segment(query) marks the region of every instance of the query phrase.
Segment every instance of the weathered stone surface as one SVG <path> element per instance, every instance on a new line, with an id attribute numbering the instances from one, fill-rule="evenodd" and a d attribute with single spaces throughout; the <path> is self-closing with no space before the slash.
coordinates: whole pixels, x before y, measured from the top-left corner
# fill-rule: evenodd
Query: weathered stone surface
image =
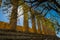
<path id="1" fill-rule="evenodd" d="M 40 34 L 30 33 L 20 32 L 8 30 L 0 30 L 0 39 L 3 40 L 18 40 L 16 39 L 21 40 L 60 40 L 59 38 L 58 38 L 54 35 L 44 35 Z"/>

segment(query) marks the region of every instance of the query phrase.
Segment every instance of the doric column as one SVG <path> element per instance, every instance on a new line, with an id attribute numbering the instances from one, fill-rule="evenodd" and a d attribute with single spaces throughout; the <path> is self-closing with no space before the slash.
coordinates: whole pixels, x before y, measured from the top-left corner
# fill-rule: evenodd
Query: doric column
<path id="1" fill-rule="evenodd" d="M 46 18 L 42 17 L 42 29 L 43 29 L 42 33 L 47 35 L 47 28 L 46 24 L 45 19 Z"/>
<path id="2" fill-rule="evenodd" d="M 37 30 L 40 35 L 41 33 L 41 28 L 40 19 L 40 15 L 37 15 L 36 19 L 37 19 L 38 30 Z"/>
<path id="3" fill-rule="evenodd" d="M 24 32 L 28 32 L 29 31 L 28 22 L 28 13 L 29 9 L 28 11 L 29 8 L 25 5 L 23 5 L 24 15 L 24 25 L 23 30 Z"/>
<path id="4" fill-rule="evenodd" d="M 35 13 L 31 8 L 31 14 L 32 26 L 33 32 L 36 33 L 37 32 L 36 29 L 36 22 L 35 24 L 36 21 L 34 13 Z"/>
<path id="5" fill-rule="evenodd" d="M 55 31 L 54 26 L 48 19 L 47 21 L 47 25 L 46 23 L 48 30 L 47 29 L 48 35 L 55 35 Z"/>
<path id="6" fill-rule="evenodd" d="M 18 12 L 17 14 L 18 5 L 18 1 L 16 0 L 11 0 L 11 2 L 13 6 L 11 16 L 10 21 L 10 25 L 12 30 L 15 30 L 17 25 L 17 16 Z"/>

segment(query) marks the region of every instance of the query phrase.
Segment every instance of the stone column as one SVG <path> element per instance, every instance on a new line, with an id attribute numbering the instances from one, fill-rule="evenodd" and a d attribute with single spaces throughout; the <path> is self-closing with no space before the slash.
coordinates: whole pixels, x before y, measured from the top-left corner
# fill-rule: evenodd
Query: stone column
<path id="1" fill-rule="evenodd" d="M 29 8 L 25 5 L 23 5 L 24 15 L 24 25 L 23 30 L 24 32 L 28 32 L 29 31 L 28 22 L 28 14 Z"/>
<path id="2" fill-rule="evenodd" d="M 31 8 L 31 14 L 32 26 L 33 32 L 36 33 L 37 32 L 36 29 L 35 17 L 34 13 L 35 13 Z"/>
<path id="3" fill-rule="evenodd" d="M 47 35 L 48 34 L 47 29 L 46 23 L 45 20 L 46 20 L 43 16 L 42 18 L 42 28 L 45 35 Z"/>
<path id="4" fill-rule="evenodd" d="M 44 27 L 43 22 L 44 24 L 42 17 L 41 18 L 41 26 L 42 34 L 44 34 Z"/>
<path id="5" fill-rule="evenodd" d="M 40 15 L 39 15 L 35 18 L 37 18 L 38 29 L 38 33 L 41 34 L 41 28 L 40 19 Z"/>
<path id="6" fill-rule="evenodd" d="M 10 25 L 12 30 L 16 30 L 17 22 L 17 16 L 18 12 L 17 14 L 18 5 L 18 1 L 16 0 L 11 0 L 11 2 L 13 6 L 11 16 L 10 21 Z"/>

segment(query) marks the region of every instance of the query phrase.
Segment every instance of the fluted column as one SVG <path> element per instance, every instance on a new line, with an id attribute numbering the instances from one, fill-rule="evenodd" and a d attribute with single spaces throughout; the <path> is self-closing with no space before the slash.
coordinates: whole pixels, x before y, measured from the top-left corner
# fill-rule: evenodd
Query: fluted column
<path id="1" fill-rule="evenodd" d="M 47 19 L 46 22 L 46 27 L 48 35 L 51 35 L 48 33 L 52 33 L 49 31 L 49 25 L 50 25 Z"/>
<path id="2" fill-rule="evenodd" d="M 28 32 L 29 31 L 28 22 L 28 7 L 25 5 L 23 5 L 24 15 L 24 28 L 23 26 L 24 29 L 23 30 L 24 32 Z"/>
<path id="3" fill-rule="evenodd" d="M 36 21 L 34 13 L 35 13 L 31 8 L 31 14 L 32 26 L 33 32 L 36 33 L 37 32 L 36 29 L 36 22 L 35 24 Z"/>
<path id="4" fill-rule="evenodd" d="M 47 21 L 47 25 L 46 23 L 48 30 L 47 31 L 49 35 L 55 35 L 55 32 L 53 24 L 48 20 Z"/>
<path id="5" fill-rule="evenodd" d="M 39 15 L 36 17 L 38 26 L 38 30 L 37 30 L 40 35 L 41 33 L 41 28 L 40 19 L 40 15 Z"/>
<path id="6" fill-rule="evenodd" d="M 41 20 L 41 26 L 42 34 L 44 34 L 43 23 L 42 18 Z"/>
<path id="7" fill-rule="evenodd" d="M 11 16 L 10 21 L 10 25 L 12 30 L 15 30 L 17 25 L 17 16 L 18 12 L 17 14 L 18 5 L 18 1 L 16 0 L 11 0 L 11 2 L 13 6 Z"/>
<path id="8" fill-rule="evenodd" d="M 42 29 L 43 29 L 42 33 L 47 35 L 47 28 L 45 20 L 46 19 L 42 17 Z"/>

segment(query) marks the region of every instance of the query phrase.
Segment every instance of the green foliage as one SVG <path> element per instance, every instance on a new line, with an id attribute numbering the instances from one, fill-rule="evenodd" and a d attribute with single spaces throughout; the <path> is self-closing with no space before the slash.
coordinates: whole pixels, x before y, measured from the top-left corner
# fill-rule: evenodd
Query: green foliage
<path id="1" fill-rule="evenodd" d="M 0 0 L 0 7 L 2 3 L 2 0 Z"/>

